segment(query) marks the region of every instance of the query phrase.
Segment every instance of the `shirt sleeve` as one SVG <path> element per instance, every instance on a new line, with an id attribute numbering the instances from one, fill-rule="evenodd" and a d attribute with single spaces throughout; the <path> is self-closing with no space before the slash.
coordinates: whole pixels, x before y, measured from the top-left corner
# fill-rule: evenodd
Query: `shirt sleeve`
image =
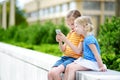
<path id="1" fill-rule="evenodd" d="M 95 42 L 95 37 L 93 36 L 88 36 L 86 41 L 87 45 L 94 44 Z"/>

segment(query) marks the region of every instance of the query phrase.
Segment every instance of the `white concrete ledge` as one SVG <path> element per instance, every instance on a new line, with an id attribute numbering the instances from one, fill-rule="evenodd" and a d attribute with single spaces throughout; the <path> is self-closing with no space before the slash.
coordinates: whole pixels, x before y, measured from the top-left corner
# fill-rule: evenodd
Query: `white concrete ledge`
<path id="1" fill-rule="evenodd" d="M 34 65 L 42 68 L 48 71 L 51 67 L 56 61 L 56 60 L 60 59 L 58 57 L 54 56 L 39 52 L 28 49 L 23 48 L 21 47 L 15 46 L 8 44 L 4 43 L 0 43 L 0 52 L 4 52 L 3 53 L 13 57 L 24 61 L 30 63 Z"/>
<path id="2" fill-rule="evenodd" d="M 39 52 L 28 49 L 23 48 L 19 47 L 4 43 L 0 42 L 0 80 L 48 80 L 47 78 L 47 74 L 48 70 L 50 70 L 52 66 L 59 58 L 55 56 L 49 55 L 44 53 L 44 54 Z M 120 72 L 112 70 L 108 70 L 107 72 L 103 72 L 87 71 L 77 71 L 76 74 L 76 80 L 120 80 Z"/>
<path id="3" fill-rule="evenodd" d="M 23 48 L 21 47 L 15 46 L 8 44 L 0 42 L 0 78 L 3 78 L 1 79 L 0 80 L 6 80 L 8 79 L 4 78 L 6 77 L 7 77 L 7 75 L 4 75 L 5 74 L 6 74 L 4 70 L 6 69 L 7 74 L 8 73 L 8 78 L 9 77 L 11 77 L 12 73 L 15 77 L 16 76 L 16 78 L 9 78 L 8 80 L 43 80 L 47 80 L 47 74 L 48 70 L 50 70 L 52 66 L 59 58 L 55 56 L 50 55 L 43 53 L 35 51 L 28 49 Z M 29 76 L 29 77 L 33 75 L 29 73 L 32 73 L 30 72 L 35 73 L 33 77 L 33 79 L 32 78 L 30 79 L 25 79 L 27 78 L 20 79 L 22 78 L 18 79 L 19 76 L 20 76 L 24 74 L 24 76 L 23 77 Z M 44 74 L 44 76 L 40 76 L 43 78 L 34 79 L 37 77 L 39 76 L 37 75 L 39 75 L 43 74 L 42 75 Z M 17 77 L 16 75 L 18 74 L 16 73 L 20 74 Z M 15 71 L 11 69 L 15 69 L 17 71 Z M 18 73 L 19 72 L 24 73 L 22 74 Z M 2 77 L 4 76 L 5 76 L 5 77 Z"/>
<path id="4" fill-rule="evenodd" d="M 108 68 L 107 72 L 103 72 L 91 71 L 77 71 L 76 74 L 76 80 L 120 80 L 120 72 L 112 70 L 109 70 Z"/>

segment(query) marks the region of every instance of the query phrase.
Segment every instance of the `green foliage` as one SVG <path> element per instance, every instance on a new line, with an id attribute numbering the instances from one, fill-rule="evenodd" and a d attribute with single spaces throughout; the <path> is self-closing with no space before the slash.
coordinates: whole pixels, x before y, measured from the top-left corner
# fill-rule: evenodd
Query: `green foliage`
<path id="1" fill-rule="evenodd" d="M 0 41 L 3 41 L 4 33 L 5 33 L 4 29 L 0 27 Z"/>
<path id="2" fill-rule="evenodd" d="M 105 23 L 100 27 L 100 31 L 99 33 L 98 40 L 100 44 L 101 48 L 101 52 L 103 56 L 102 57 L 105 63 L 107 64 L 108 68 L 113 69 L 115 69 L 120 70 L 120 64 L 118 65 L 119 60 L 118 59 L 120 55 L 120 17 L 113 17 L 110 19 L 106 19 Z"/>
<path id="3" fill-rule="evenodd" d="M 22 47 L 29 49 L 35 50 L 34 49 L 33 45 L 22 42 L 9 41 L 10 44 Z"/>
<path id="4" fill-rule="evenodd" d="M 58 46 L 58 44 L 42 44 L 39 46 L 34 46 L 34 50 L 46 53 L 56 56 L 62 56 L 62 52 L 60 52 L 60 50 Z"/>
<path id="5" fill-rule="evenodd" d="M 56 35 L 55 31 L 56 25 L 49 21 L 48 21 L 44 23 L 41 28 L 41 33 L 39 34 L 43 34 L 42 35 L 38 37 L 42 37 L 41 43 L 56 43 L 55 37 Z"/>
<path id="6" fill-rule="evenodd" d="M 58 44 L 45 44 L 37 45 L 33 45 L 22 42 L 17 42 L 17 43 L 13 41 L 10 41 L 9 43 L 14 45 L 26 48 L 30 49 L 41 52 L 48 54 L 50 54 L 56 56 L 62 56 L 62 52 L 60 50 L 58 46 Z"/>
<path id="7" fill-rule="evenodd" d="M 3 38 L 4 41 L 9 41 L 9 40 L 14 38 L 14 35 L 17 29 L 17 27 L 13 26 L 11 27 L 9 27 L 5 32 Z"/>
<path id="8" fill-rule="evenodd" d="M 57 28 L 61 29 L 62 33 L 64 33 L 66 36 L 69 31 L 68 27 L 66 25 L 64 19 L 65 21 L 64 17 L 61 21 L 61 24 L 58 25 Z"/>
<path id="9" fill-rule="evenodd" d="M 22 24 L 18 26 L 14 26 L 10 27 L 6 30 L 5 30 L 1 28 L 0 31 L 0 41 L 2 41 L 18 46 L 24 47 L 30 49 L 35 50 L 46 53 L 51 54 L 57 56 L 61 56 L 62 54 L 59 49 L 58 44 L 55 43 L 57 43 L 55 38 L 56 36 L 56 34 L 55 29 L 59 29 L 57 28 L 61 29 L 62 32 L 66 35 L 68 32 L 68 28 L 62 23 L 58 25 L 56 25 L 49 21 L 48 21 L 43 24 L 36 24 L 28 26 L 27 26 L 24 24 Z"/>
<path id="10" fill-rule="evenodd" d="M 3 36 L 2 33 L 0 34 L 3 38 L 3 40 L 9 42 L 10 40 L 14 40 L 16 42 L 23 42 L 29 44 L 38 45 L 44 43 L 48 43 L 53 44 L 57 43 L 55 37 L 56 35 L 55 30 L 56 28 L 60 28 L 62 31 L 63 32 L 66 34 L 68 30 L 64 25 L 58 25 L 58 26 L 49 21 L 47 21 L 47 22 L 41 25 L 42 24 L 35 24 L 28 27 L 25 27 L 27 26 L 23 24 L 16 27 L 16 26 L 11 27 L 6 30 L 5 31 Z"/>
<path id="11" fill-rule="evenodd" d="M 112 54 L 102 54 L 102 57 L 103 61 L 107 66 L 107 68 L 115 70 L 120 71 L 120 55 Z"/>
<path id="12" fill-rule="evenodd" d="M 20 25 L 21 24 L 28 25 L 28 24 L 24 15 L 25 15 L 25 13 L 22 9 L 21 11 L 18 7 L 16 7 L 15 18 L 16 21 L 15 25 Z"/>
<path id="13" fill-rule="evenodd" d="M 120 17 L 116 18 L 118 17 L 114 17 L 111 19 L 107 19 L 104 24 L 104 25 L 101 26 L 99 36 L 98 38 L 100 39 L 100 44 L 104 49 L 103 48 L 102 53 L 114 53 L 119 54 L 120 52 L 120 44 L 119 46 L 120 42 L 120 36 L 119 38 L 120 34 Z"/>
<path id="14" fill-rule="evenodd" d="M 20 9 L 16 6 L 15 7 L 15 25 L 19 25 L 24 23 L 24 24 L 28 25 L 28 24 L 24 15 L 25 15 L 24 11 Z M 7 8 L 7 28 L 9 24 L 9 20 L 10 10 L 10 2 L 9 1 L 11 0 L 8 0 L 7 3 L 6 10 Z M 0 21 L 1 19 L 2 10 L 1 7 L 2 9 L 2 4 L 0 4 Z"/>

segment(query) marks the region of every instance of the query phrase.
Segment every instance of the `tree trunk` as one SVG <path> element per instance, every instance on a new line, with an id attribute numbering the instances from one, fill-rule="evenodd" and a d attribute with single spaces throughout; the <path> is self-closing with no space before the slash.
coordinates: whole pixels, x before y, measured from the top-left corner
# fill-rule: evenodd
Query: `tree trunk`
<path id="1" fill-rule="evenodd" d="M 2 5 L 0 3 L 0 28 L 2 25 Z"/>
<path id="2" fill-rule="evenodd" d="M 15 24 L 15 0 L 10 0 L 10 9 L 9 22 L 9 26 L 14 26 Z"/>
<path id="3" fill-rule="evenodd" d="M 117 17 L 120 16 L 120 0 L 116 0 L 116 15 Z"/>
<path id="4" fill-rule="evenodd" d="M 2 26 L 5 30 L 7 27 L 7 19 L 6 6 L 6 1 L 3 1 L 2 12 Z"/>

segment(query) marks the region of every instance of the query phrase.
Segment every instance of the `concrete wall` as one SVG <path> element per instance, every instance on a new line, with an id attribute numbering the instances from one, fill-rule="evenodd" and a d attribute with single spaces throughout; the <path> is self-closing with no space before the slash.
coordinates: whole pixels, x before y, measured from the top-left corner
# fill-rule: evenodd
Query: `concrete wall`
<path id="1" fill-rule="evenodd" d="M 52 68 L 51 67 L 59 58 L 54 56 L 45 54 L 31 50 L 15 46 L 3 43 L 0 42 L 0 80 L 49 80 L 47 79 L 47 75 L 48 71 Z M 107 72 L 88 71 L 77 71 L 76 74 L 76 80 L 120 80 L 120 72 L 112 70 L 108 70 Z"/>
<path id="2" fill-rule="evenodd" d="M 47 73 L 48 71 L 58 58 L 59 59 L 58 57 L 53 56 L 45 54 L 31 50 L 22 48 L 20 47 L 15 46 L 3 43 L 0 42 L 0 80 L 48 80 L 47 77 Z"/>

